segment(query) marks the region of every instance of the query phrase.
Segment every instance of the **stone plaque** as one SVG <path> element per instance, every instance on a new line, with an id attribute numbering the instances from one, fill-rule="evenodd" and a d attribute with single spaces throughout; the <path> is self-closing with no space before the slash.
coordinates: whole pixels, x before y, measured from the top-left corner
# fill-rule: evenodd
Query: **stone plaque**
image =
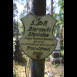
<path id="1" fill-rule="evenodd" d="M 52 53 L 53 50 L 55 50 L 57 44 L 57 40 L 53 37 L 52 32 L 53 26 L 55 25 L 56 21 L 55 19 L 48 14 L 49 15 L 43 16 L 38 16 L 30 14 L 26 16 L 21 19 L 22 22 L 24 26 L 24 31 L 25 29 L 24 34 L 20 39 L 19 41 L 20 45 L 20 46 L 22 49 L 30 58 L 35 59 L 42 59 L 48 56 Z"/>

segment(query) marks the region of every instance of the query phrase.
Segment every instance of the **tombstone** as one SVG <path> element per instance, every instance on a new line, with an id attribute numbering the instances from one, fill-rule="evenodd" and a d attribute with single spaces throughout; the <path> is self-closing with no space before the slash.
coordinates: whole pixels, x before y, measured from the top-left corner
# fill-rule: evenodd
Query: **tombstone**
<path id="1" fill-rule="evenodd" d="M 60 40 L 59 36 L 57 36 L 55 37 L 58 42 L 56 47 L 52 54 L 51 53 L 51 58 L 50 58 L 53 64 L 54 63 L 62 63 L 61 51 L 60 48 L 61 50 L 60 45 Z"/>

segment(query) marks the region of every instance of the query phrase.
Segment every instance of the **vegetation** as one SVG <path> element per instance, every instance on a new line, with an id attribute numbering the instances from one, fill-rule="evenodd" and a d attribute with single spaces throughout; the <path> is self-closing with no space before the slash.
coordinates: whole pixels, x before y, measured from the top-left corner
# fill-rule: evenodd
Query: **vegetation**
<path id="1" fill-rule="evenodd" d="M 30 66 L 29 59 L 31 59 L 24 54 L 24 52 L 22 55 L 22 50 L 18 50 L 20 51 L 18 52 L 15 52 L 16 49 L 15 48 L 16 43 L 15 40 L 19 40 L 20 36 L 21 38 L 24 32 L 24 28 L 22 22 L 19 20 L 26 15 L 27 15 L 27 11 L 26 0 L 19 0 L 21 1 L 17 0 L 14 0 L 13 5 L 13 57 L 15 54 L 16 53 L 17 59 L 21 59 L 19 62 L 20 66 L 21 65 L 25 64 L 24 65 L 26 64 L 28 69 L 29 68 L 30 68 L 29 64 Z M 53 33 L 54 37 L 56 33 L 56 35 L 60 35 L 59 36 L 62 40 L 61 46 L 62 44 L 61 49 L 61 54 L 64 60 L 64 42 L 62 38 L 62 34 L 64 23 L 64 0 L 58 0 L 58 2 L 55 1 L 57 0 L 53 0 L 53 3 L 56 5 L 57 4 L 59 8 L 59 13 L 54 12 L 56 11 L 56 6 L 53 7 L 53 16 L 57 21 L 57 22 L 54 27 Z M 20 14 L 19 13 L 17 3 L 20 5 L 23 5 L 24 6 L 24 10 L 23 8 Z M 30 14 L 31 9 L 30 11 L 30 4 L 29 6 L 30 0 L 28 0 L 28 11 Z M 16 71 L 14 69 L 13 71 L 13 77 L 17 76 L 16 75 Z M 49 13 L 50 7 L 51 6 L 47 6 L 46 8 L 46 12 L 47 10 Z M 54 67 L 56 68 L 59 66 L 56 64 L 54 64 Z M 49 60 L 50 57 L 46 58 L 46 61 L 50 61 Z M 18 36 L 18 39 L 16 39 L 16 36 Z M 18 55 L 21 55 L 21 58 L 19 58 L 20 56 Z M 15 34 L 18 33 L 18 35 Z M 62 76 L 62 74 L 59 75 Z"/>
<path id="2" fill-rule="evenodd" d="M 56 6 L 54 6 L 53 16 L 56 20 L 57 18 L 57 22 L 54 28 L 53 34 L 56 35 L 54 34 L 59 35 L 59 36 L 62 40 L 62 35 L 64 23 L 64 0 L 58 0 L 58 3 L 55 4 L 58 4 L 58 8 L 60 8 L 59 13 L 55 13 Z M 55 2 L 54 1 L 54 3 L 55 3 Z"/>
<path id="3" fill-rule="evenodd" d="M 13 77 L 16 77 L 16 72 L 17 71 L 13 70 Z"/>
<path id="4" fill-rule="evenodd" d="M 17 0 L 14 0 L 13 3 L 13 36 L 14 34 L 13 39 L 13 57 L 16 52 L 16 56 L 20 56 L 18 55 L 24 56 L 21 54 L 22 52 L 20 49 L 17 53 L 17 50 L 15 53 L 16 48 L 15 50 L 15 44 L 16 44 L 15 40 L 17 40 L 23 35 L 24 31 L 24 28 L 22 22 L 20 20 L 23 16 L 27 15 L 27 8 L 29 13 L 31 11 L 30 8 L 30 0 L 27 0 L 28 2 L 28 9 L 26 5 L 26 0 L 20 0 L 21 1 Z M 58 0 L 58 2 L 55 1 L 57 0 L 53 0 L 53 16 L 57 21 L 57 22 L 54 27 L 53 34 L 55 37 L 55 34 L 60 36 L 59 37 L 63 40 L 62 38 L 62 34 L 63 28 L 62 28 L 64 25 L 64 0 Z M 18 4 L 21 5 L 23 5 L 24 8 L 22 10 L 20 14 L 19 12 L 18 8 L 19 10 Z M 50 8 L 50 7 L 48 4 L 46 7 L 46 12 L 49 12 Z M 62 40 L 61 47 L 61 49 L 64 50 L 64 45 Z M 59 12 L 57 14 L 56 11 L 57 7 L 59 8 Z M 23 62 L 26 60 L 24 59 L 19 62 Z M 18 39 L 16 39 L 16 35 L 18 38 Z M 63 53 L 62 51 L 62 55 L 63 57 Z M 15 34 L 18 33 L 18 35 Z M 56 4 L 57 6 L 55 6 Z M 18 58 L 19 60 L 19 57 Z"/>

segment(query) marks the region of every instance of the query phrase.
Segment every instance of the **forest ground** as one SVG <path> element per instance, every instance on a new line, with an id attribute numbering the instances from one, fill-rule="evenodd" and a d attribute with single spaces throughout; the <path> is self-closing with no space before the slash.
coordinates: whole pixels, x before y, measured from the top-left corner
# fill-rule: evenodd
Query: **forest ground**
<path id="1" fill-rule="evenodd" d="M 49 71 L 52 75 L 53 73 L 53 77 L 64 77 L 64 64 L 54 64 L 56 63 L 52 64 L 52 62 L 50 60 L 46 60 L 48 61 L 45 61 L 45 66 L 44 73 L 44 77 L 48 77 L 47 72 Z M 20 65 L 17 63 L 14 64 L 13 62 L 13 67 L 15 67 L 17 74 L 16 72 L 16 77 L 27 77 L 26 74 L 27 70 L 25 73 L 25 66 Z M 30 76 L 30 75 L 29 74 L 29 76 Z"/>
<path id="2" fill-rule="evenodd" d="M 56 64 L 54 63 L 53 65 L 51 61 L 50 61 L 51 60 L 45 62 L 45 74 L 46 72 L 45 77 L 49 77 L 47 75 L 48 70 L 53 76 L 54 77 L 64 77 L 64 64 Z"/>

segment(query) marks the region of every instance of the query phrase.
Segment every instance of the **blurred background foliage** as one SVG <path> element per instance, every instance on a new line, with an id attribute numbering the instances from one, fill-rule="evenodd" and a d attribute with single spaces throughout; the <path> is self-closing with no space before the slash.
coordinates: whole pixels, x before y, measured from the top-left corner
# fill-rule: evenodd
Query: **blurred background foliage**
<path id="1" fill-rule="evenodd" d="M 18 0 L 13 0 L 13 55 L 15 52 L 15 44 L 16 44 L 15 40 L 17 40 L 22 37 L 22 36 L 24 32 L 24 27 L 20 19 L 26 15 L 27 15 L 27 9 L 29 14 L 31 11 L 30 7 L 31 8 L 30 4 L 30 0 Z M 64 42 L 62 36 L 63 38 L 62 32 L 63 34 L 64 19 L 64 0 L 53 0 L 53 16 L 57 21 L 57 22 L 54 27 L 53 31 L 53 35 L 56 36 L 58 35 L 60 37 L 61 41 L 61 49 L 64 50 Z M 46 14 L 51 12 L 50 9 L 50 2 L 47 2 L 52 0 L 46 0 Z M 27 55 L 25 58 L 26 62 L 28 59 Z M 28 5 L 28 9 L 27 6 L 26 1 L 27 1 Z M 22 49 L 21 52 L 17 52 L 20 53 L 22 54 Z M 62 54 L 63 56 L 63 53 Z"/>

